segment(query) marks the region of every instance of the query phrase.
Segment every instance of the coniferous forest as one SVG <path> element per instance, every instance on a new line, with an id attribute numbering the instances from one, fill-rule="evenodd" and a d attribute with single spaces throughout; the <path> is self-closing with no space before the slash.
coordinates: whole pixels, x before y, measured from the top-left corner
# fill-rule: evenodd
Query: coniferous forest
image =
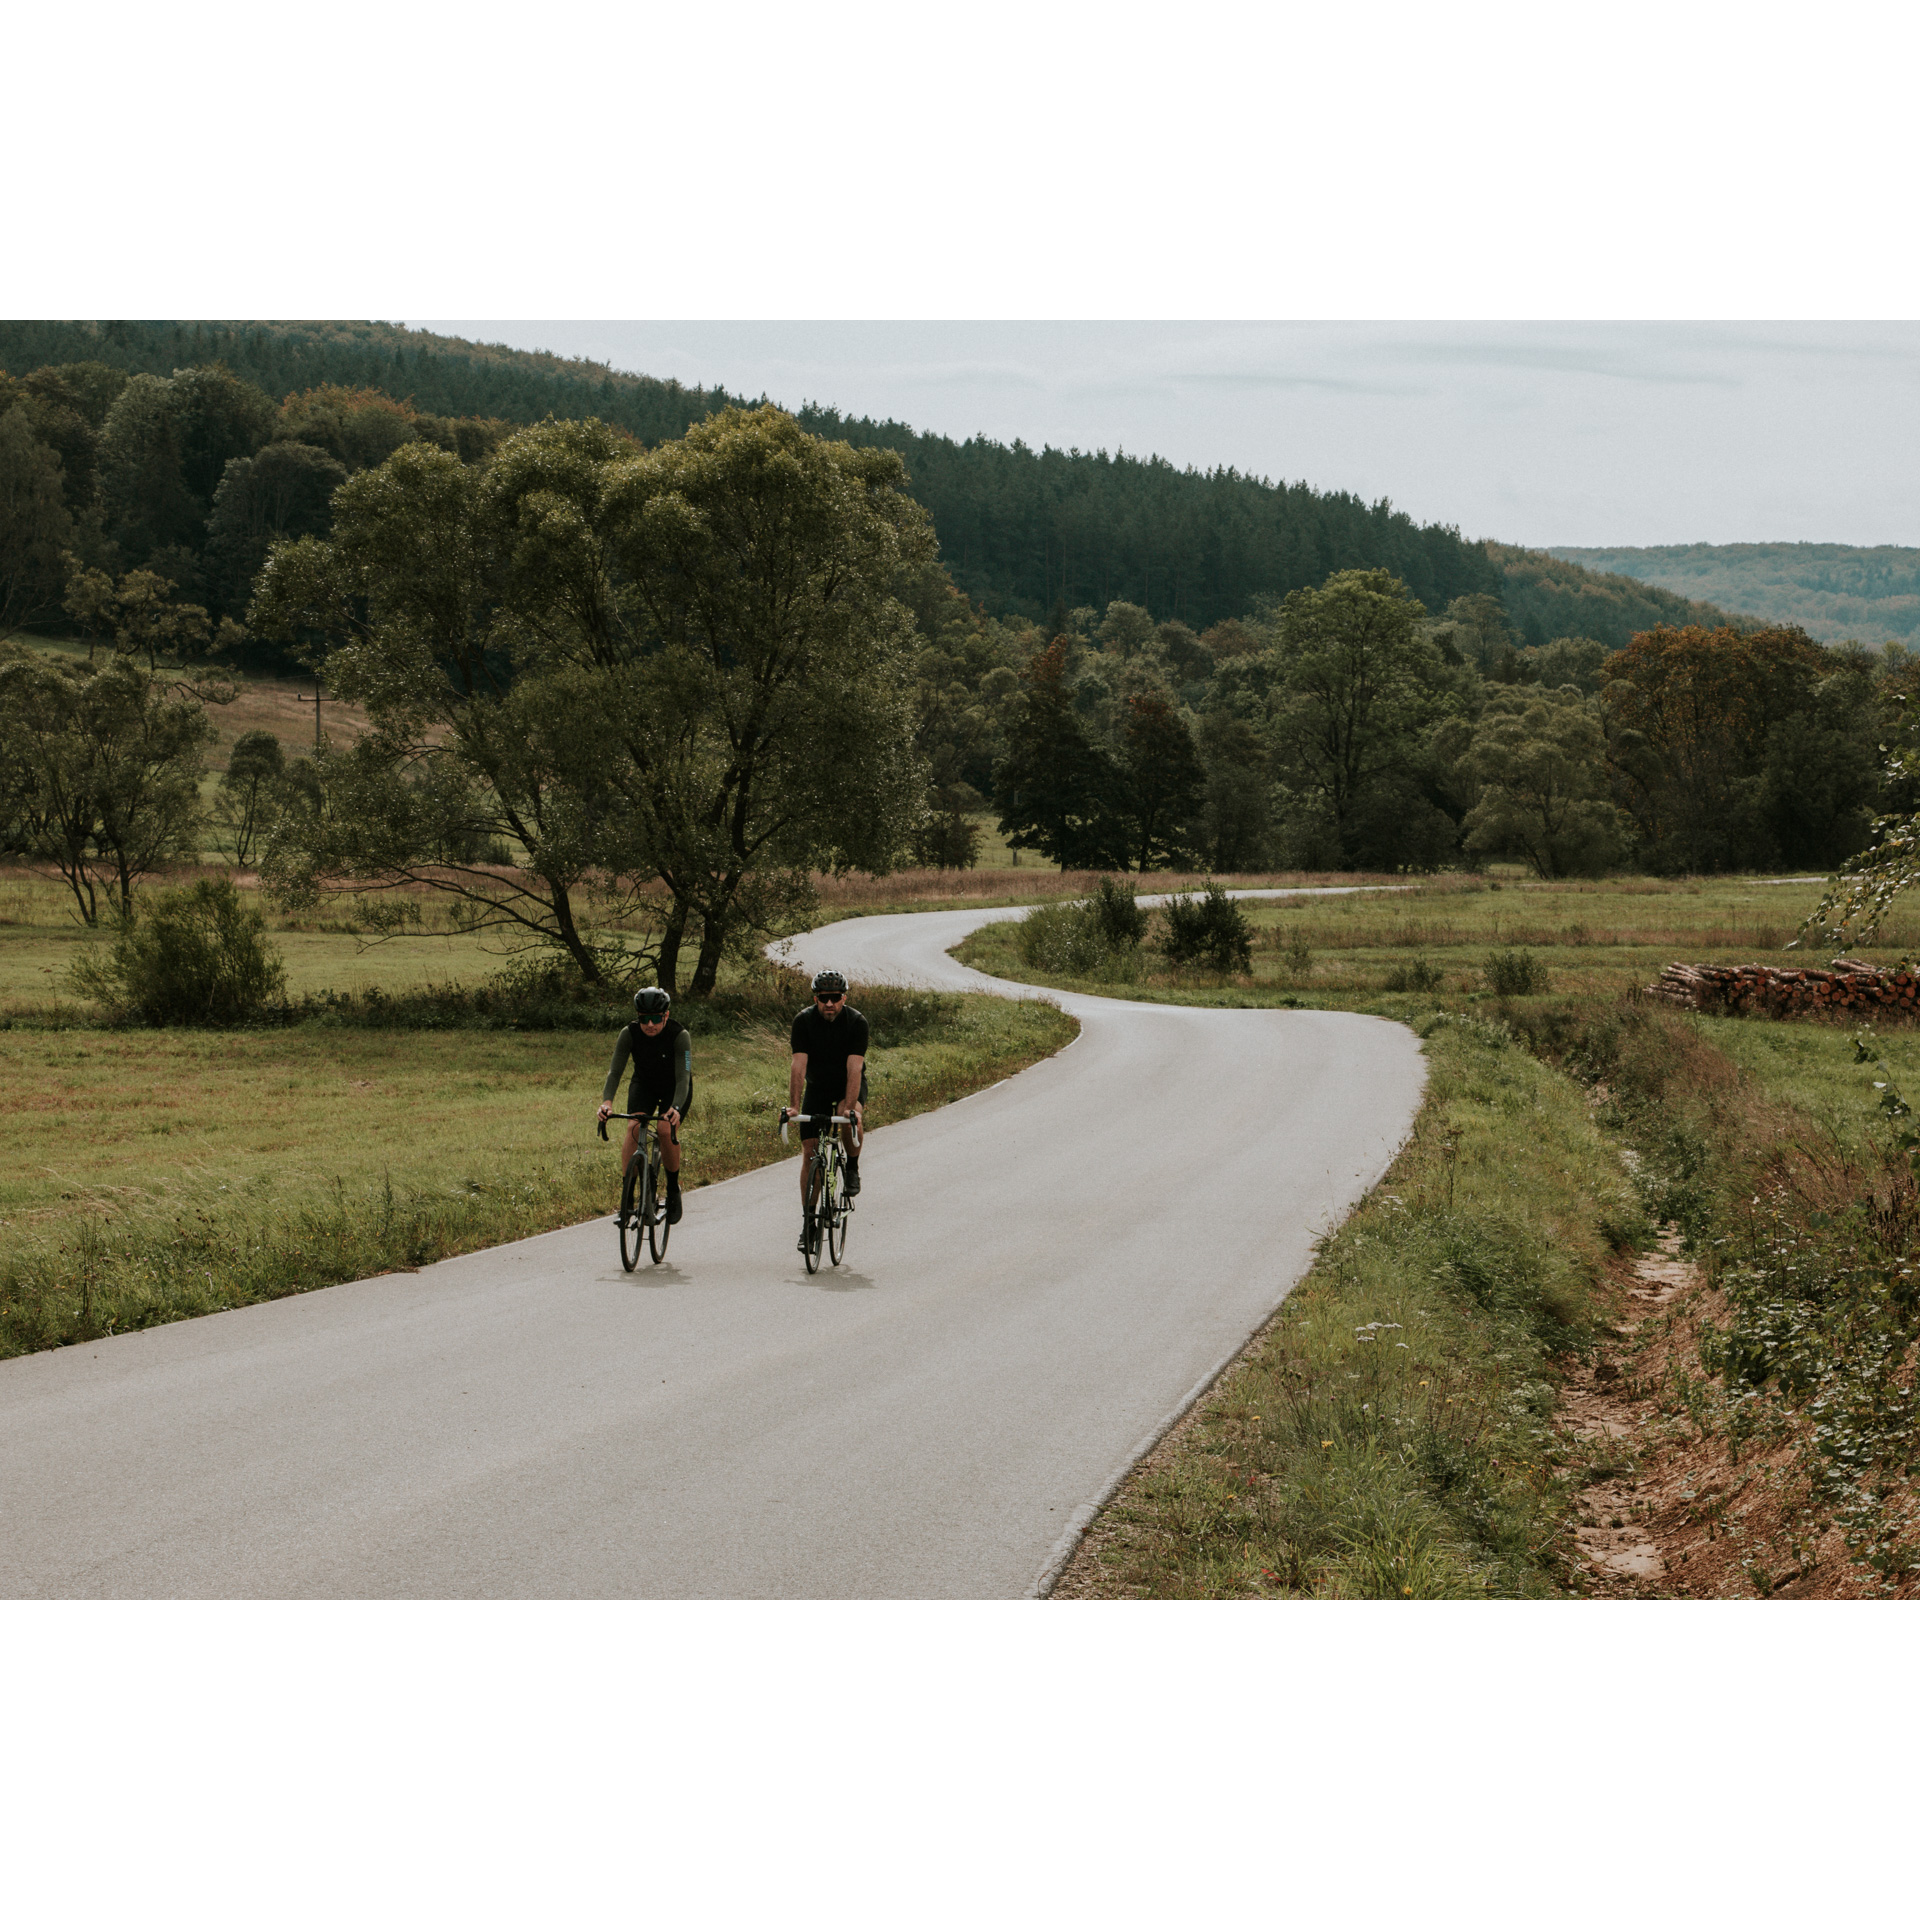
<path id="1" fill-rule="evenodd" d="M 1077 869 L 1416 870 L 1518 857 L 1546 878 L 1632 866 L 1660 872 L 1835 864 L 1863 846 L 1887 797 L 1876 746 L 1900 725 L 1919 665 L 1900 648 L 1829 647 L 1639 581 L 1414 522 L 1385 503 L 1162 462 L 948 438 L 814 408 L 795 416 L 721 392 L 370 323 L 0 323 L 0 629 L 83 639 L 90 665 L 55 669 L 15 648 L 0 665 L 0 721 L 48 761 L 46 781 L 0 792 L 7 851 L 93 846 L 104 827 L 51 813 L 65 777 L 40 748 L 67 727 L 83 759 L 109 724 L 153 746 L 159 663 L 313 666 L 327 643 L 292 599 L 262 592 L 270 552 L 307 555 L 311 604 L 359 605 L 371 548 L 412 486 L 422 556 L 437 556 L 433 515 L 463 501 L 460 540 L 491 540 L 542 486 L 575 487 L 586 524 L 620 498 L 612 476 L 749 446 L 805 446 L 898 502 L 902 565 L 891 590 L 898 671 L 885 696 L 913 772 L 886 803 L 900 842 L 859 856 L 965 866 L 988 813 L 1015 844 Z M 558 594 L 510 540 L 470 583 L 477 633 L 513 630 L 488 596 Z M 193 838 L 194 789 L 180 760 L 176 815 L 143 858 Z M 483 823 L 442 831 L 433 860 L 455 842 L 500 855 L 499 827 Z M 606 578 L 655 563 L 607 533 Z M 310 782 L 275 818 L 320 820 Z"/>

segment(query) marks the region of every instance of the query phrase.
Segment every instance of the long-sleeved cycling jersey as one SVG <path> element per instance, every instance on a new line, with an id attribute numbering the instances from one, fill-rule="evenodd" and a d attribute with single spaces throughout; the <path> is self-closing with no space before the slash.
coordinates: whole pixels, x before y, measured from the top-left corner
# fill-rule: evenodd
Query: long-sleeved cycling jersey
<path id="1" fill-rule="evenodd" d="M 648 1036 L 633 1022 L 622 1029 L 617 1040 L 601 1099 L 613 1103 L 626 1067 L 632 1062 L 633 1077 L 628 1107 L 630 1111 L 653 1111 L 669 1105 L 685 1116 L 692 1089 L 690 1034 L 677 1020 L 669 1019 L 658 1035 Z"/>

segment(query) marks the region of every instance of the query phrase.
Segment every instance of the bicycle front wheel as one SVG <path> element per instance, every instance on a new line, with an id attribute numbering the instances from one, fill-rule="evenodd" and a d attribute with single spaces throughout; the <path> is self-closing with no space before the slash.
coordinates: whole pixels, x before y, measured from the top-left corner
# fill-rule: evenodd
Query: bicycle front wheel
<path id="1" fill-rule="evenodd" d="M 829 1256 L 833 1266 L 839 1266 L 844 1251 L 848 1221 L 848 1209 L 844 1191 L 845 1165 L 837 1161 L 828 1188 L 824 1211 L 826 1223 L 826 1239 Z"/>
<path id="2" fill-rule="evenodd" d="M 806 1191 L 804 1246 L 803 1257 L 807 1273 L 812 1274 L 819 1269 L 823 1223 L 826 1206 L 826 1186 L 823 1156 L 817 1152 Z"/>
<path id="3" fill-rule="evenodd" d="M 640 1157 L 637 1153 L 628 1166 L 624 1175 L 618 1221 L 621 1260 L 624 1270 L 631 1272 L 637 1266 L 643 1229 L 638 1210 L 640 1197 L 637 1191 L 640 1171 Z"/>
<path id="4" fill-rule="evenodd" d="M 652 1262 L 657 1265 L 665 1255 L 670 1230 L 664 1202 L 659 1193 L 659 1169 L 650 1163 L 647 1175 L 647 1226 L 649 1246 Z"/>

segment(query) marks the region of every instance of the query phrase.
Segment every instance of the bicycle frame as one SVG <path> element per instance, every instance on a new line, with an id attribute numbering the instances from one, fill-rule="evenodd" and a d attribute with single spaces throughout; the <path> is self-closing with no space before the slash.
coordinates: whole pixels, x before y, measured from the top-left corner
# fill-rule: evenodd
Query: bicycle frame
<path id="1" fill-rule="evenodd" d="M 617 1218 L 622 1266 L 631 1272 L 638 1263 L 640 1235 L 644 1231 L 654 1265 L 664 1257 L 671 1229 L 661 1179 L 664 1160 L 656 1126 L 646 1125 L 623 1174 L 620 1210 Z M 598 1122 L 600 1139 L 607 1140 L 607 1120 L 654 1122 L 662 1116 L 652 1110 L 607 1115 Z M 677 1125 L 669 1129 L 669 1138 L 677 1144 Z M 634 1240 L 630 1251 L 627 1240 L 630 1230 Z"/>
<path id="2" fill-rule="evenodd" d="M 862 1131 L 854 1115 L 807 1116 L 782 1108 L 779 1129 L 783 1144 L 789 1143 L 788 1125 L 791 1118 L 816 1118 L 823 1123 L 815 1148 L 806 1201 L 806 1226 L 803 1236 L 803 1257 L 808 1273 L 817 1271 L 820 1239 L 824 1235 L 832 1264 L 840 1264 L 852 1203 L 844 1188 L 848 1141 L 857 1141 Z M 844 1137 L 837 1129 L 847 1129 Z"/>

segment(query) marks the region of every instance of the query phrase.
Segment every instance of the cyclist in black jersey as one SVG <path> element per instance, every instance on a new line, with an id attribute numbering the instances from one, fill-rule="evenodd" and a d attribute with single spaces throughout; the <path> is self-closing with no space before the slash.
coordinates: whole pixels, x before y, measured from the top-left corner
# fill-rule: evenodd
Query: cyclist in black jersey
<path id="1" fill-rule="evenodd" d="M 690 1111 L 692 1096 L 691 1044 L 687 1028 L 672 1018 L 670 996 L 661 988 L 640 990 L 634 997 L 635 1021 L 621 1029 L 603 1090 L 598 1116 L 602 1121 L 613 1113 L 615 1097 L 629 1061 L 634 1069 L 626 1110 L 639 1114 L 657 1115 L 662 1164 L 667 1178 L 667 1224 L 677 1224 L 683 1215 L 680 1188 L 681 1150 L 675 1133 Z M 638 1148 L 641 1121 L 637 1117 L 629 1121 L 622 1147 L 622 1175 Z"/>
<path id="2" fill-rule="evenodd" d="M 792 1057 L 788 1108 L 800 1114 L 802 1149 L 800 1172 L 803 1207 L 817 1139 L 825 1119 L 835 1113 L 852 1115 L 856 1124 L 850 1131 L 845 1191 L 850 1198 L 861 1190 L 857 1147 L 865 1093 L 865 1057 L 870 1038 L 866 1017 L 847 1003 L 846 979 L 836 971 L 823 971 L 813 978 L 813 1003 L 794 1018 L 791 1036 Z"/>

